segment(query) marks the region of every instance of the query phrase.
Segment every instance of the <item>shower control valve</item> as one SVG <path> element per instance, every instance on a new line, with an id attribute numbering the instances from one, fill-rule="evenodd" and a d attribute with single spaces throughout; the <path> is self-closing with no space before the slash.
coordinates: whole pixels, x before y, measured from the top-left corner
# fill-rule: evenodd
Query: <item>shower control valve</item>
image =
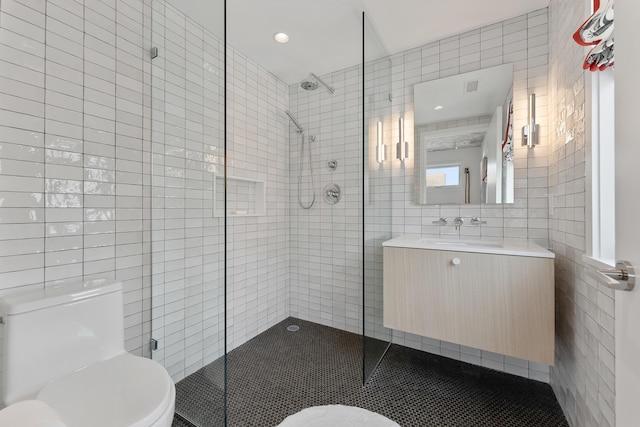
<path id="1" fill-rule="evenodd" d="M 323 190 L 324 199 L 327 204 L 333 205 L 339 202 L 341 198 L 341 192 L 340 187 L 336 184 L 328 184 Z"/>

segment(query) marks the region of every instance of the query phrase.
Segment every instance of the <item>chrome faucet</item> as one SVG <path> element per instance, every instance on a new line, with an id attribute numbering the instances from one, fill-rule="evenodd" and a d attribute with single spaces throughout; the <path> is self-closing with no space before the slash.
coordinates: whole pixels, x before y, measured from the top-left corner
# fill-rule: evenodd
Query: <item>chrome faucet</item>
<path id="1" fill-rule="evenodd" d="M 477 217 L 473 217 L 471 220 L 471 225 L 476 225 L 487 224 L 487 221 L 483 221 L 481 220 Z"/>
<path id="2" fill-rule="evenodd" d="M 432 221 L 433 224 L 442 225 L 447 225 L 448 222 L 446 218 L 442 217 L 440 217 L 439 220 L 435 221 Z"/>
<path id="3" fill-rule="evenodd" d="M 456 230 L 459 230 L 460 228 L 464 223 L 464 219 L 460 217 L 456 217 L 454 220 L 454 225 Z"/>

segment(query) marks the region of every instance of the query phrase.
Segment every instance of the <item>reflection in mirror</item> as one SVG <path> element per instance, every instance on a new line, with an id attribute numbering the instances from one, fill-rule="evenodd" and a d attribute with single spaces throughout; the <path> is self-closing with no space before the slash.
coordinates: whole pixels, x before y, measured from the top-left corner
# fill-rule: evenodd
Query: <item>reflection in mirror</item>
<path id="1" fill-rule="evenodd" d="M 414 106 L 415 138 L 414 145 L 417 199 L 419 204 L 514 203 L 512 90 L 513 68 L 511 64 L 494 67 L 414 85 Z"/>

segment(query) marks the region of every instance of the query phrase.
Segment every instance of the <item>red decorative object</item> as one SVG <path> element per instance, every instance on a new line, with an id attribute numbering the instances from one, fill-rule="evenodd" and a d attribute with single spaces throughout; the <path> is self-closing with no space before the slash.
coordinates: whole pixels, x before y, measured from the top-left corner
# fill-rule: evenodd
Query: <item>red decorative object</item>
<path id="1" fill-rule="evenodd" d="M 595 46 L 586 56 L 582 67 L 591 71 L 603 70 L 614 65 L 614 38 L 613 34 L 614 24 L 614 0 L 604 0 L 601 4 L 601 0 L 594 0 L 594 12 L 578 29 L 573 35 L 573 39 L 579 44 L 583 46 Z"/>

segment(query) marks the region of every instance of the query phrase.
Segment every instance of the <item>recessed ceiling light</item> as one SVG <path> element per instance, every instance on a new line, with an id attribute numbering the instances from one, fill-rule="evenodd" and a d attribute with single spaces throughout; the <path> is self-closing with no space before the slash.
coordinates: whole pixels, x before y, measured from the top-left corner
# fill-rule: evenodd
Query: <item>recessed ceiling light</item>
<path id="1" fill-rule="evenodd" d="M 286 33 L 280 32 L 276 33 L 275 33 L 273 37 L 276 42 L 281 43 L 286 43 L 289 41 L 289 37 Z"/>
<path id="2" fill-rule="evenodd" d="M 444 109 L 444 106 L 440 105 L 438 105 L 434 107 L 434 110 L 439 111 Z"/>

